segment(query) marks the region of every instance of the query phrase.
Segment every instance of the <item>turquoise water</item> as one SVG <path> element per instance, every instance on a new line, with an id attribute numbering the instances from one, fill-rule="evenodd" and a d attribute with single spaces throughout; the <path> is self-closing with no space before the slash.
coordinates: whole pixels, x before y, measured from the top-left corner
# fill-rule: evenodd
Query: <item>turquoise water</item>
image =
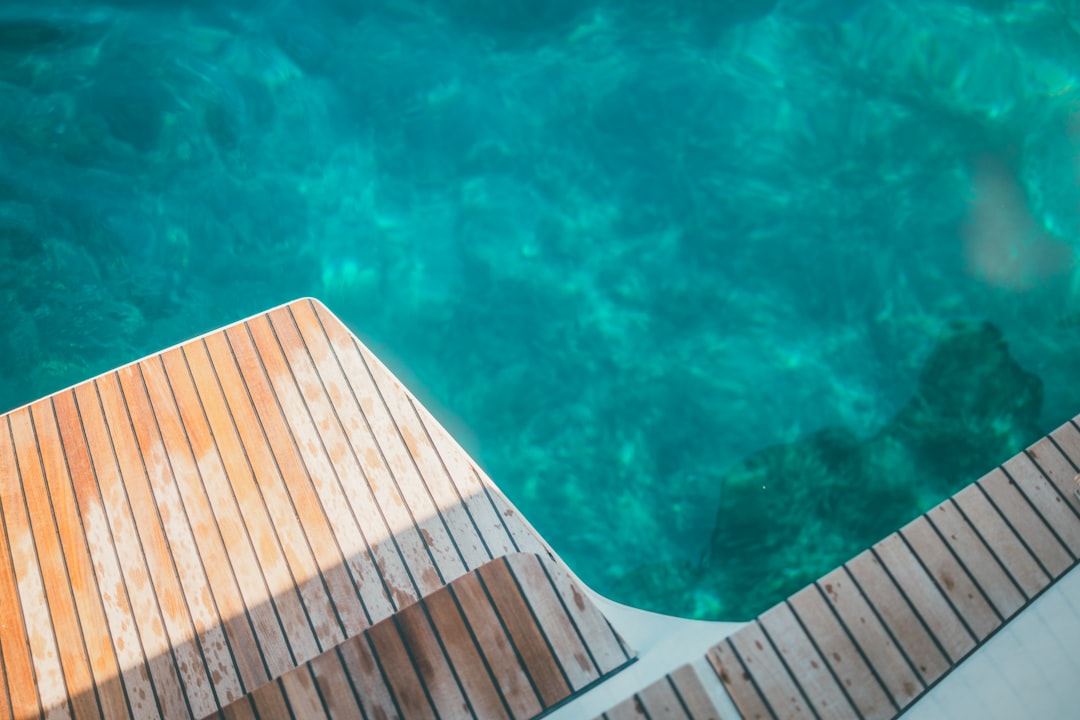
<path id="1" fill-rule="evenodd" d="M 742 1 L 527 0 L 78 2 L 5 2 L 0 20 L 0 408 L 10 408 L 201 332 L 304 294 L 320 297 L 402 375 L 588 584 L 623 602 L 684 615 L 734 620 L 757 612 L 843 560 L 1080 411 L 1080 271 L 1080 1 L 782 0 Z"/>

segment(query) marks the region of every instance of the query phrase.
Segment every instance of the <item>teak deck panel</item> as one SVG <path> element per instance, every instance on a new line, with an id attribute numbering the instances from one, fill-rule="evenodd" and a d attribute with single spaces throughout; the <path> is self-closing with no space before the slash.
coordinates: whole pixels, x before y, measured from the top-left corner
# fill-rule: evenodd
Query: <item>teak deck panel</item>
<path id="1" fill-rule="evenodd" d="M 491 596 L 489 608 L 464 607 L 470 622 L 500 617 L 515 645 L 533 650 L 541 637 L 575 662 L 554 675 L 554 659 L 528 653 L 540 708 L 627 664 L 633 655 L 603 617 L 582 599 L 566 568 L 436 421 L 332 314 L 315 301 L 301 300 L 175 347 L 0 416 L 0 717 L 204 717 L 243 697 L 251 697 L 263 717 L 275 716 L 328 660 L 361 669 L 364 657 L 338 645 L 359 636 L 382 661 L 410 668 L 420 652 L 432 701 L 452 704 L 463 691 L 479 705 L 507 690 L 482 679 L 446 684 L 457 664 L 476 660 L 465 647 L 443 656 L 441 639 L 402 611 L 459 578 L 451 597 L 458 606 L 469 591 Z M 562 623 L 543 636 L 522 615 L 521 598 L 485 582 L 493 560 L 519 551 L 544 557 L 544 578 L 532 570 L 517 574 L 526 594 L 546 583 L 563 610 L 539 605 L 539 621 Z M 450 630 L 461 629 L 441 596 L 422 607 Z M 392 627 L 410 639 L 406 650 Z"/>
<path id="2" fill-rule="evenodd" d="M 490 562 L 436 591 L 398 613 L 275 680 L 276 688 L 259 688 L 224 708 L 220 717 L 254 718 L 258 699 L 267 694 L 284 698 L 289 718 L 332 717 L 336 720 L 383 717 L 508 718 L 527 720 L 560 703 L 605 676 L 589 658 L 592 649 L 611 645 L 616 640 L 594 624 L 591 634 L 578 635 L 539 555 L 513 554 Z M 464 608 L 479 602 L 491 613 L 480 617 L 492 632 L 488 635 L 471 625 Z M 463 587 L 475 583 L 483 597 L 470 597 Z M 552 637 L 551 628 L 572 629 L 560 637 Z M 588 601 L 585 613 L 596 617 L 600 614 Z M 359 663 L 345 664 L 345 655 L 363 658 Z"/>
<path id="3" fill-rule="evenodd" d="M 635 656 L 553 552 L 430 414 L 324 306 L 302 299 L 175 347 L 0 416 L 0 718 L 174 718 L 533 717 L 591 697 L 611 705 L 602 718 L 896 718 L 924 695 L 1075 567 L 1080 556 L 1080 427 L 1072 420 L 928 512 L 739 629 L 699 657 L 677 658 L 624 686 L 606 682 Z"/>

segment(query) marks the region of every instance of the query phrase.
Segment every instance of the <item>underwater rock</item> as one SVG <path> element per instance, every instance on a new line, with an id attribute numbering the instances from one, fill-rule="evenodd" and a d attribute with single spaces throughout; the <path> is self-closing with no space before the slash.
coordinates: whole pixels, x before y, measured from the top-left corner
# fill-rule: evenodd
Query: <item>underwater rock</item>
<path id="1" fill-rule="evenodd" d="M 1042 382 L 1012 359 L 1000 332 L 990 324 L 954 324 L 931 353 L 922 370 L 914 397 L 876 434 L 863 440 L 842 427 L 819 431 L 788 444 L 770 447 L 751 455 L 724 476 L 717 522 L 703 565 L 704 584 L 716 586 L 726 620 L 752 616 L 848 559 L 852 547 L 866 547 L 1021 449 L 1038 435 L 1038 419 L 1042 402 Z"/>

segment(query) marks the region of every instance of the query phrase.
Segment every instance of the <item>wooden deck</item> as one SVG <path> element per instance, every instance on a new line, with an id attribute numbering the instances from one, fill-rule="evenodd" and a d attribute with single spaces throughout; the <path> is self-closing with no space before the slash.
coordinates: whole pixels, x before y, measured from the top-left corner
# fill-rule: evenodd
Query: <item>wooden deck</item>
<path id="1" fill-rule="evenodd" d="M 1071 422 L 926 514 L 711 647 L 648 664 L 649 647 L 637 666 L 628 643 L 650 616 L 610 623 L 615 612 L 585 588 L 429 413 L 325 307 L 303 299 L 160 353 L 0 416 L 0 718 L 215 717 L 494 717 L 715 718 L 892 718 L 899 715 L 1073 567 L 1080 552 L 1080 501 L 1074 492 L 1080 463 L 1080 429 Z"/>

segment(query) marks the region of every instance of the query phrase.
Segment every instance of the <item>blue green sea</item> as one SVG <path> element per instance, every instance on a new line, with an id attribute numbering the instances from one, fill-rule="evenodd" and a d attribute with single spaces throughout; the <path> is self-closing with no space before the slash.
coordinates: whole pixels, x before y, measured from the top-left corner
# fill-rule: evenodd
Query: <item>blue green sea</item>
<path id="1" fill-rule="evenodd" d="M 7 0 L 0 8 L 0 410 L 9 409 L 202 332 L 300 296 L 318 296 L 398 372 L 588 584 L 616 600 L 677 615 L 726 620 L 748 618 L 850 557 L 1080 411 L 1080 0 Z"/>

